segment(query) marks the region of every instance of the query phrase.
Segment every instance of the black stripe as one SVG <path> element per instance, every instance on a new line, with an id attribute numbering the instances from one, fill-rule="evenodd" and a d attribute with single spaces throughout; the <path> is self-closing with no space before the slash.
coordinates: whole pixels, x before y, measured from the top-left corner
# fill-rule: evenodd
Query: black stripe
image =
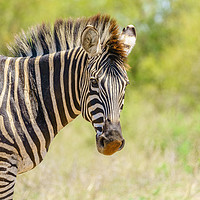
<path id="1" fill-rule="evenodd" d="M 70 99 L 69 92 L 69 87 L 71 87 L 71 83 L 69 83 L 69 77 L 71 74 L 69 76 L 69 67 L 65 67 L 64 74 L 64 84 L 65 96 L 67 107 L 68 112 L 71 118 L 75 118 L 77 116 L 73 111 L 71 107 L 69 99 Z M 71 51 L 65 54 L 65 60 L 66 66 L 69 66 L 70 65 L 70 61 L 72 58 L 72 52 L 74 51 Z M 67 59 L 67 57 L 70 52 L 69 59 Z"/>
<path id="2" fill-rule="evenodd" d="M 41 79 L 41 84 L 43 100 L 48 114 L 50 120 L 53 127 L 54 133 L 55 136 L 57 133 L 57 126 L 56 119 L 53 107 L 50 91 L 50 82 L 49 77 L 50 73 L 49 68 L 49 55 L 46 55 L 40 58 L 39 64 Z"/>
<path id="3" fill-rule="evenodd" d="M 56 30 L 54 28 L 54 38 L 56 46 L 56 52 L 57 52 L 61 51 L 61 47 L 58 35 Z"/>
<path id="4" fill-rule="evenodd" d="M 36 57 L 37 55 L 36 46 L 34 40 L 32 40 L 31 44 L 30 47 L 31 45 L 32 56 L 30 57 Z"/>
<path id="5" fill-rule="evenodd" d="M 67 51 L 69 48 L 70 50 L 69 45 L 67 41 L 67 35 L 65 34 L 66 47 Z M 65 33 L 67 33 L 69 29 L 68 30 L 66 20 L 64 23 Z M 64 50 L 64 49 L 63 48 L 63 50 Z"/>
<path id="6" fill-rule="evenodd" d="M 86 65 L 86 58 L 85 60 L 86 54 L 84 54 L 83 50 L 80 55 L 81 57 L 80 56 L 79 66 L 77 72 L 77 84 L 80 84 L 81 82 L 82 74 L 80 74 L 81 70 L 82 65 L 81 67 L 81 65 L 83 61 L 85 67 Z M 78 87 L 77 86 L 78 99 L 80 99 L 80 89 L 79 85 L 77 85 Z"/>
<path id="7" fill-rule="evenodd" d="M 22 57 L 26 57 L 27 56 L 23 49 L 20 49 L 20 54 L 21 52 Z"/>
<path id="8" fill-rule="evenodd" d="M 42 28 L 38 33 L 38 38 L 40 42 L 43 49 L 43 53 L 45 54 L 49 54 L 49 51 L 48 46 L 45 40 L 45 38 L 43 34 L 44 34 L 42 30 Z"/>
<path id="9" fill-rule="evenodd" d="M 13 141 L 13 143 L 10 142 L 3 134 L 1 130 L 0 131 L 0 136 L 1 142 L 6 144 L 12 146 L 14 142 L 14 141 L 14 139 L 12 137 L 11 139 L 13 139 L 12 141 Z M 9 134 L 8 134 L 9 136 L 11 135 Z M 1 116 L 1 112 L 0 114 Z"/>
<path id="10" fill-rule="evenodd" d="M 5 178 L 0 177 L 0 181 L 4 182 L 9 183 L 8 185 L 14 181 L 10 181 Z M 6 184 L 6 186 L 7 186 L 7 185 Z M 5 187 L 5 186 L 4 185 L 4 187 Z"/>
<path id="11" fill-rule="evenodd" d="M 9 183 L 8 183 L 4 185 L 0 185 L 0 188 L 4 188 L 8 186 L 9 185 L 11 184 Z"/>
<path id="12" fill-rule="evenodd" d="M 91 112 L 91 115 L 94 115 L 100 113 L 104 113 L 103 110 L 97 107 L 96 109 Z"/>
<path id="13" fill-rule="evenodd" d="M 58 110 L 62 124 L 64 127 L 67 123 L 67 120 L 65 115 L 63 102 L 62 99 L 62 95 L 60 82 L 60 78 L 61 62 L 61 58 L 60 53 L 56 53 L 58 54 L 55 54 L 54 59 L 54 87 L 55 97 L 57 105 Z"/>
<path id="14" fill-rule="evenodd" d="M 45 117 L 43 113 L 43 109 L 41 103 L 42 102 L 37 101 L 39 102 L 38 105 L 38 115 L 36 119 L 36 122 L 44 137 L 45 141 L 45 146 L 47 152 L 50 144 L 50 135 L 47 124 L 45 120 Z M 41 159 L 42 161 L 42 156 Z"/>
<path id="15" fill-rule="evenodd" d="M 11 176 L 16 177 L 18 175 L 13 173 L 9 171 L 8 171 L 6 174 Z"/>
<path id="16" fill-rule="evenodd" d="M 7 169 L 8 168 L 0 167 L 0 171 L 6 171 Z"/>
<path id="17" fill-rule="evenodd" d="M 1 197 L 1 199 L 5 199 L 13 195 L 14 191 L 13 191 L 7 195 L 3 197 Z"/>
<path id="18" fill-rule="evenodd" d="M 98 99 L 93 99 L 90 101 L 89 102 L 88 108 L 95 105 L 95 104 L 100 102 L 99 101 Z"/>
<path id="19" fill-rule="evenodd" d="M 72 95 L 75 108 L 80 111 L 81 109 L 79 103 L 78 103 L 76 98 L 76 94 L 75 91 L 76 93 L 75 82 L 75 76 L 77 76 L 77 74 L 75 74 L 76 66 L 77 64 L 80 65 L 80 63 L 77 63 L 77 59 L 74 58 L 73 60 L 71 74 L 71 81 Z M 74 55 L 76 56 L 80 50 L 80 48 L 78 48 L 75 53 Z"/>
<path id="20" fill-rule="evenodd" d="M 102 117 L 99 118 L 94 120 L 92 123 L 102 123 L 104 120 L 104 118 Z"/>

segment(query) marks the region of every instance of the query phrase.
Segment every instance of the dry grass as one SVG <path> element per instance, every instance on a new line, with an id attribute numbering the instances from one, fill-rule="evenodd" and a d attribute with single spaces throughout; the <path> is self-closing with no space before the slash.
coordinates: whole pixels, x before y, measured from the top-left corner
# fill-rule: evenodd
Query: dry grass
<path id="1" fill-rule="evenodd" d="M 200 200 L 200 170 L 199 166 L 200 144 L 199 134 L 200 130 L 200 113 L 197 109 L 192 111 L 187 108 L 187 104 L 182 103 L 182 98 L 177 96 L 161 95 L 155 96 L 154 92 L 149 94 L 145 93 L 138 95 L 136 90 L 133 94 L 130 90 L 126 98 L 126 104 L 122 116 L 122 127 L 126 141 L 125 148 L 120 152 L 110 157 L 103 156 L 96 151 L 95 142 L 95 134 L 93 129 L 90 124 L 86 122 L 80 117 L 63 129 L 55 139 L 44 161 L 37 167 L 33 170 L 18 177 L 15 192 L 15 199 L 26 200 L 86 200 L 189 200 Z"/>

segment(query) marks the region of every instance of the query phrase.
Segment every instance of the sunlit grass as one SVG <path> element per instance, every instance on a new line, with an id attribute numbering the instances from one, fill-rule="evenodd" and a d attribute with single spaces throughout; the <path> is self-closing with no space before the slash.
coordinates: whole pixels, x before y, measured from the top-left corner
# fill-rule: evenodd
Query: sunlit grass
<path id="1" fill-rule="evenodd" d="M 200 148 L 200 114 L 199 109 L 190 110 L 185 103 L 181 95 L 162 93 L 164 94 L 149 90 L 131 91 L 127 91 L 125 107 L 121 117 L 123 133 L 126 140 L 126 144 L 124 149 L 114 155 L 109 157 L 101 155 L 97 152 L 95 144 L 95 133 L 91 125 L 79 117 L 60 132 L 53 142 L 47 155 L 42 163 L 33 170 L 18 177 L 15 192 L 15 199 L 41 200 L 78 200 L 82 199 L 87 200 L 174 200 L 200 200 L 200 172 L 199 168 Z"/>

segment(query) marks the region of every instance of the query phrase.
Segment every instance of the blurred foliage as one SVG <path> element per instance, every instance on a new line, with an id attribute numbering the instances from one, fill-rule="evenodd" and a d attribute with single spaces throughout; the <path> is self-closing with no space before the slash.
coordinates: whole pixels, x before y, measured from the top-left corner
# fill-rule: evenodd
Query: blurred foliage
<path id="1" fill-rule="evenodd" d="M 194 98 L 198 102 L 200 81 L 199 77 L 200 67 L 200 58 L 199 54 L 200 50 L 200 42 L 199 33 L 200 29 L 198 25 L 200 22 L 200 5 L 199 1 L 171 1 L 168 8 L 162 15 L 158 14 L 158 18 L 154 13 L 147 21 L 145 29 L 138 38 L 136 50 L 139 57 L 136 61 L 137 80 L 139 80 L 139 84 L 150 84 L 155 85 L 160 89 L 164 89 L 171 90 L 189 95 Z M 140 36 L 142 40 L 138 40 Z"/>

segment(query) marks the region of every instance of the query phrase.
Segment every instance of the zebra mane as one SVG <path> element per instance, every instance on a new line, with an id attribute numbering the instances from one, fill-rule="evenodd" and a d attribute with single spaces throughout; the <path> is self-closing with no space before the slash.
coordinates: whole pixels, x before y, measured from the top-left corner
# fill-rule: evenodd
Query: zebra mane
<path id="1" fill-rule="evenodd" d="M 60 51 L 66 51 L 73 48 L 81 46 L 81 34 L 84 29 L 87 25 L 91 25 L 95 27 L 98 31 L 100 36 L 100 40 L 102 47 L 102 49 L 108 47 L 108 51 L 119 57 L 123 60 L 127 57 L 124 50 L 124 46 L 119 36 L 120 36 L 119 26 L 117 25 L 116 20 L 110 18 L 110 16 L 104 15 L 98 15 L 88 18 L 80 18 L 75 20 L 70 18 L 71 19 L 58 19 L 54 24 L 52 28 L 50 24 L 44 24 L 29 28 L 26 34 L 23 30 L 20 34 L 15 36 L 14 43 L 8 47 L 10 52 L 16 57 L 20 56 L 25 57 L 29 56 L 34 57 L 41 55 L 47 54 Z"/>

